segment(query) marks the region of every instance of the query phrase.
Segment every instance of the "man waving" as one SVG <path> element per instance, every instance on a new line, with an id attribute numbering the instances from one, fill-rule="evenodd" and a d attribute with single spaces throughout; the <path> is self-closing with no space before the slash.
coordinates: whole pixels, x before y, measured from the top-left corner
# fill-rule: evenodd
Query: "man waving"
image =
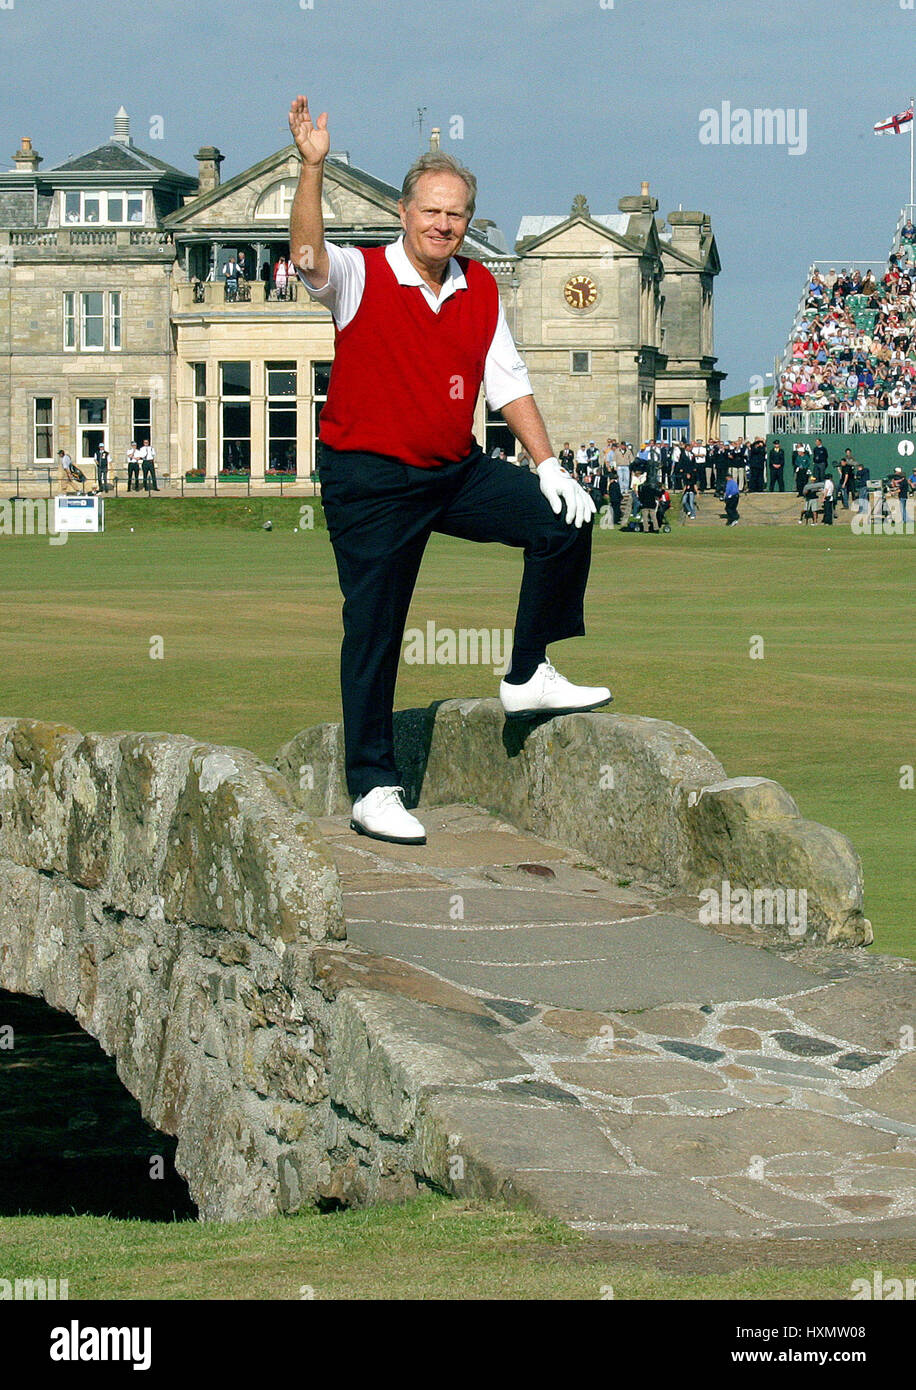
<path id="1" fill-rule="evenodd" d="M 354 799 L 351 828 L 385 841 L 423 844 L 424 826 L 404 808 L 393 754 L 392 711 L 404 626 L 426 542 L 433 531 L 476 541 L 493 541 L 524 549 L 524 566 L 510 666 L 498 694 L 508 718 L 593 709 L 611 700 L 608 688 L 574 686 L 556 671 L 545 654 L 549 643 L 584 633 L 583 600 L 589 570 L 593 501 L 556 460 L 524 366 L 506 324 L 495 279 L 480 263 L 458 255 L 475 207 L 476 178 L 447 153 L 421 155 L 405 176 L 399 207 L 403 236 L 386 247 L 359 248 L 325 243 L 321 206 L 324 165 L 330 146 L 326 112 L 313 122 L 305 96 L 297 96 L 288 119 L 302 162 L 291 218 L 291 259 L 311 295 L 333 313 L 336 343 L 328 397 L 321 416 L 319 474 L 325 513 L 344 600 L 341 676 L 348 789 Z M 473 416 L 481 387 L 536 464 L 536 473 L 486 456 L 473 437 Z"/>

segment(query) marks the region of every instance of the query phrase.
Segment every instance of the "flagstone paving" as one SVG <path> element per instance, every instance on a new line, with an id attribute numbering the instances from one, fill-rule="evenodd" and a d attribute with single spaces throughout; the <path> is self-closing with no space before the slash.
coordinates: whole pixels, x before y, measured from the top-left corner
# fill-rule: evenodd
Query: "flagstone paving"
<path id="1" fill-rule="evenodd" d="M 429 839 L 425 847 L 392 846 L 352 834 L 345 816 L 317 822 L 341 871 L 349 945 L 319 950 L 322 971 L 344 983 L 429 1005 L 420 1043 L 434 1059 L 418 1102 L 418 1115 L 449 1137 L 456 1194 L 508 1197 L 612 1240 L 712 1237 L 891 1238 L 916 1235 L 916 964 L 865 950 L 773 943 L 751 928 L 701 926 L 696 898 L 658 896 L 636 883 L 609 878 L 577 852 L 526 835 L 476 806 L 422 808 Z"/>

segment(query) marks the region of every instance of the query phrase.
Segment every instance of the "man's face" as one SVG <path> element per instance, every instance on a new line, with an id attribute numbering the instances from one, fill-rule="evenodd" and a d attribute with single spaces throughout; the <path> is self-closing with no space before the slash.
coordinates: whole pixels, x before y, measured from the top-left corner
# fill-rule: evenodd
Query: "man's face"
<path id="1" fill-rule="evenodd" d="M 405 233 L 404 242 L 408 257 L 415 265 L 433 269 L 441 268 L 460 249 L 468 224 L 467 202 L 468 190 L 463 180 L 456 175 L 445 171 L 424 173 L 417 182 L 411 202 L 406 205 L 399 200 L 399 216 Z"/>

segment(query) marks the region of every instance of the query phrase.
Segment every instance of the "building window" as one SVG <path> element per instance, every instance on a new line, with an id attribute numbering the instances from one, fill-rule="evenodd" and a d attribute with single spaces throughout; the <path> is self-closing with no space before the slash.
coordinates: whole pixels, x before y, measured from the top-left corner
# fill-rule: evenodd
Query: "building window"
<path id="1" fill-rule="evenodd" d="M 486 411 L 485 438 L 485 451 L 488 455 L 493 456 L 494 451 L 505 451 L 508 460 L 514 459 L 518 447 L 515 437 L 510 430 L 500 412 L 492 410 L 488 405 Z"/>
<path id="2" fill-rule="evenodd" d="M 87 291 L 83 292 L 65 292 L 63 298 L 63 344 L 65 350 L 73 351 L 96 352 L 121 349 L 121 292 Z M 106 319 L 107 323 L 107 344 L 106 339 Z"/>
<path id="3" fill-rule="evenodd" d="M 570 373 L 574 375 L 591 375 L 591 354 L 590 350 L 572 350 L 571 355 Z"/>
<path id="4" fill-rule="evenodd" d="M 328 361 L 312 361 L 313 429 L 313 449 L 317 460 L 321 411 L 326 401 L 330 379 L 332 363 Z M 313 461 L 313 472 L 316 465 Z"/>
<path id="5" fill-rule="evenodd" d="M 119 350 L 121 346 L 121 293 L 112 291 L 109 295 L 109 345 L 112 350 Z"/>
<path id="6" fill-rule="evenodd" d="M 251 421 L 250 388 L 251 362 L 228 361 L 220 363 L 221 383 L 222 470 L 233 472 L 250 472 L 251 462 Z"/>
<path id="7" fill-rule="evenodd" d="M 273 185 L 262 194 L 257 203 L 254 213 L 255 218 L 288 223 L 297 186 L 296 179 L 287 179 Z"/>
<path id="8" fill-rule="evenodd" d="M 34 398 L 34 462 L 51 462 L 53 458 L 53 398 Z"/>
<path id="9" fill-rule="evenodd" d="M 81 293 L 80 345 L 83 351 L 104 350 L 104 293 L 99 291 Z"/>
<path id="10" fill-rule="evenodd" d="M 151 397 L 134 397 L 132 401 L 132 436 L 135 446 L 141 446 L 147 441 L 152 442 Z"/>
<path id="11" fill-rule="evenodd" d="M 84 191 L 64 193 L 61 221 L 62 225 L 111 225 L 115 226 L 142 222 L 144 211 L 144 192 L 130 193 L 123 189 L 111 191 Z"/>
<path id="12" fill-rule="evenodd" d="M 64 350 L 76 350 L 75 294 L 67 291 L 64 295 Z"/>
<path id="13" fill-rule="evenodd" d="M 295 362 L 267 362 L 268 458 L 269 471 L 296 473 L 297 405 L 296 399 L 297 385 L 297 371 Z"/>
<path id="14" fill-rule="evenodd" d="M 206 363 L 190 363 L 193 381 L 194 413 L 194 469 L 206 473 L 207 445 L 206 369 Z"/>
<path id="15" fill-rule="evenodd" d="M 89 463 L 93 460 L 100 445 L 107 446 L 108 438 L 107 398 L 83 398 L 78 401 L 77 452 L 76 459 L 80 464 Z"/>

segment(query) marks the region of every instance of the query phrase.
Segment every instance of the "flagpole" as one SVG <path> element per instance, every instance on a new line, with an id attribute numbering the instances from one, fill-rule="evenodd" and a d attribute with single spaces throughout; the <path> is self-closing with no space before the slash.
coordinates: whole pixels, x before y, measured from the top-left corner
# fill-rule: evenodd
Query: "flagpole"
<path id="1" fill-rule="evenodd" d="M 911 148 L 910 163 L 910 189 L 908 215 L 911 219 L 913 213 L 914 195 L 914 154 L 916 135 L 914 135 L 914 128 L 916 128 L 916 98 L 911 98 L 911 109 L 914 113 L 913 118 L 910 122 Z"/>

